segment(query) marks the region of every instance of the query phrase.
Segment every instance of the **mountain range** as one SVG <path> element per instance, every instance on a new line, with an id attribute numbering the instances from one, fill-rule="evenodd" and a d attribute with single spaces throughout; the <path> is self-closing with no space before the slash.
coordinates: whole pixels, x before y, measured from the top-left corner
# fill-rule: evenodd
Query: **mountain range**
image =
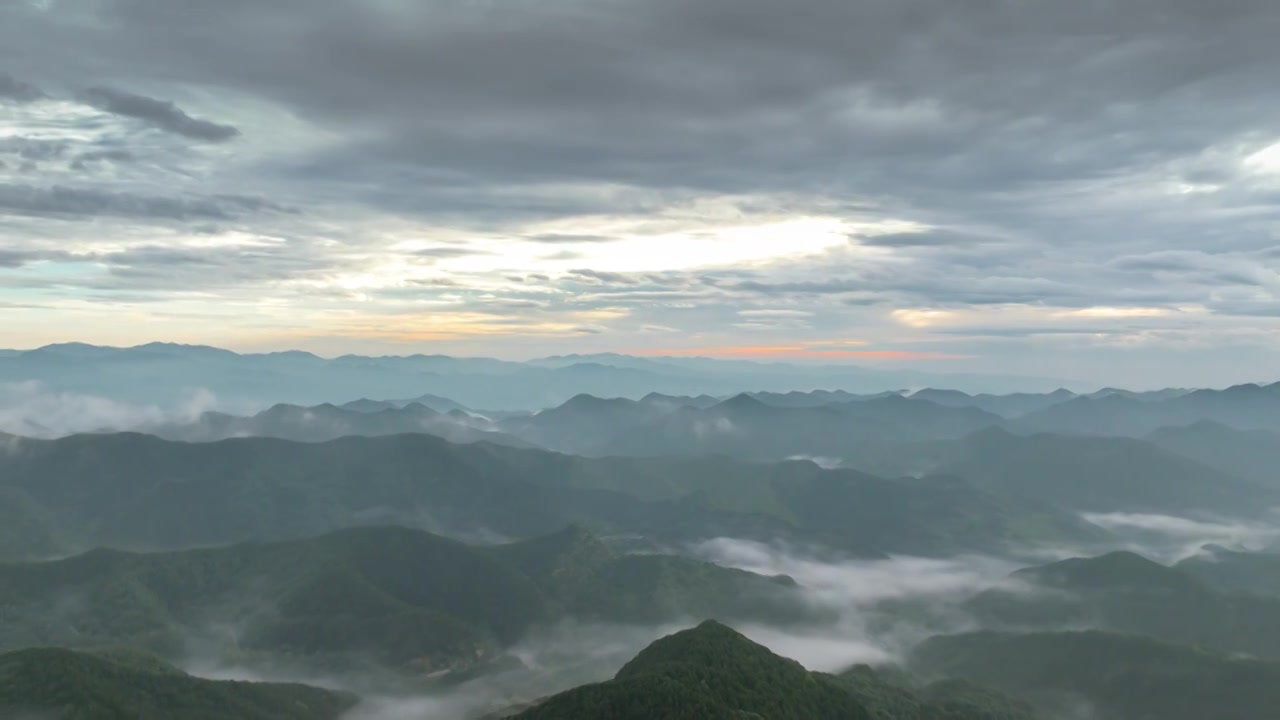
<path id="1" fill-rule="evenodd" d="M 358 702 L 356 696 L 297 684 L 277 684 L 206 680 L 188 675 L 177 668 L 135 651 L 103 650 L 83 653 L 59 648 L 35 648 L 0 655 L 0 716 L 17 720 L 54 718 L 101 720 L 338 720 Z"/>
<path id="2" fill-rule="evenodd" d="M 0 436 L 0 716 L 25 720 L 307 718 L 338 720 L 541 718 L 867 718 L 871 720 L 1118 720 L 1273 717 L 1280 710 L 1280 564 L 1274 508 L 1280 506 L 1280 384 L 1135 392 L 1112 388 L 1082 394 L 1047 384 L 1005 394 L 977 382 L 962 391 L 897 381 L 867 369 L 610 355 L 549 358 L 519 363 L 434 356 L 323 359 L 306 353 L 246 354 L 163 343 L 121 350 L 74 344 L 0 353 Z M 302 681 L 298 684 L 225 681 L 230 677 Z"/>
<path id="3" fill-rule="evenodd" d="M 924 642 L 912 655 L 911 667 L 926 676 L 959 678 L 998 690 L 1033 703 L 1046 718 L 1115 720 L 1158 719 L 1165 720 L 1263 720 L 1280 707 L 1280 663 L 1244 658 L 1160 641 L 1138 635 L 1087 631 L 1040 633 L 1003 633 L 987 632 L 935 637 Z"/>
<path id="4" fill-rule="evenodd" d="M 1019 496 L 988 493 L 961 479 L 943 476 L 892 480 L 849 470 L 827 470 L 808 460 L 763 465 L 715 457 L 681 459 L 587 458 L 480 443 L 460 446 L 428 435 L 350 437 L 323 443 L 299 443 L 263 437 L 190 444 L 128 433 L 74 436 L 50 441 L 11 439 L 0 459 L 0 513 L 17 521 L 5 532 L 20 535 L 2 550 L 17 560 L 105 545 L 129 549 L 169 549 L 261 539 L 301 538 L 355 525 L 398 524 L 463 537 L 485 533 L 522 539 L 578 523 L 606 534 L 635 533 L 663 542 L 680 544 L 718 536 L 810 542 L 869 556 L 898 552 L 1004 551 L 1011 547 L 1098 541 L 1104 533 L 1068 510 Z M 1204 493 L 1217 498 L 1219 490 L 1210 486 Z"/>
<path id="5" fill-rule="evenodd" d="M 1212 574 L 1195 572 L 1189 567 L 1167 567 L 1131 552 L 1119 551 L 1092 558 L 1075 558 L 1015 572 L 1012 586 L 989 590 L 968 601 L 967 606 L 985 626 L 1000 629 L 1054 630 L 1085 627 L 1151 637 L 1167 642 L 1214 649 L 1223 653 L 1243 653 L 1280 662 L 1280 598 L 1239 592 L 1233 586 L 1217 587 L 1204 580 L 1213 578 Z M 1273 584 L 1279 578 L 1273 569 L 1269 575 Z"/>
<path id="6" fill-rule="evenodd" d="M 724 618 L 776 622 L 805 622 L 819 618 L 804 604 L 792 579 L 766 577 L 673 555 L 620 555 L 580 528 L 505 546 L 470 546 L 417 530 L 369 527 L 345 530 L 312 539 L 144 554 L 102 549 L 59 561 L 0 565 L 0 651 L 45 646 L 84 648 L 131 645 L 180 661 L 198 643 L 202 655 L 226 664 L 336 668 L 362 662 L 419 674 L 461 670 L 492 662 L 533 629 L 566 619 L 637 624 L 669 622 L 714 611 Z"/>
<path id="7" fill-rule="evenodd" d="M 354 355 L 326 358 L 299 351 L 241 354 L 213 347 L 156 343 L 121 349 L 68 342 L 24 351 L 0 352 L 0 384 L 38 381 L 52 393 L 78 393 L 167 408 L 183 406 L 197 389 L 212 393 L 228 407 L 257 404 L 263 397 L 294 404 L 342 403 L 357 398 L 393 398 L 432 394 L 448 397 L 471 408 L 532 410 L 556 405 L 580 393 L 638 398 L 653 391 L 677 395 L 729 395 L 745 389 L 782 392 L 837 387 L 854 392 L 878 392 L 887 387 L 919 387 L 936 384 L 981 391 L 1053 389 L 1062 383 L 1041 379 L 892 370 L 868 366 L 765 363 L 676 357 L 644 358 L 613 354 L 569 356 L 523 362 L 430 355 L 367 357 Z"/>

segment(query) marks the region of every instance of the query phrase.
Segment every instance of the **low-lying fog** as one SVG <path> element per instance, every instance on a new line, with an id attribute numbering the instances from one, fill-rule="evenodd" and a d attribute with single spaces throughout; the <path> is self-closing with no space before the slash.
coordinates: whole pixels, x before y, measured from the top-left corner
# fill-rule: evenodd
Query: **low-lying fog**
<path id="1" fill-rule="evenodd" d="M 245 411 L 250 407 L 228 407 L 206 389 L 192 388 L 183 402 L 172 408 L 128 403 L 92 395 L 51 390 L 40 383 L 33 382 L 0 383 L 0 433 L 47 439 L 72 434 L 104 431 L 128 431 L 167 423 L 192 422 L 203 413 L 214 410 Z"/>
<path id="2" fill-rule="evenodd" d="M 688 554 L 714 563 L 768 575 L 788 575 L 798 583 L 806 601 L 835 619 L 827 624 L 804 626 L 736 625 L 748 637 L 814 670 L 835 672 L 859 663 L 876 665 L 898 663 L 916 643 L 935 633 L 971 630 L 973 623 L 960 608 L 961 600 L 998 585 L 1010 588 L 1009 574 L 1029 564 L 1024 560 L 972 555 L 947 558 L 899 557 L 871 560 L 834 557 L 822 548 L 804 548 L 717 537 L 684 549 Z M 636 626 L 566 623 L 539 631 L 508 651 L 523 665 L 429 692 L 390 693 L 373 677 L 323 677 L 253 672 L 196 658 L 186 665 L 189 672 L 210 678 L 295 681 L 356 691 L 366 698 L 345 720 L 470 720 L 589 682 L 606 680 L 651 641 L 706 619 L 692 618 L 656 626 Z M 1163 562 L 1174 562 L 1210 543 L 1239 548 L 1259 547 L 1275 539 L 1279 526 L 1227 520 L 1212 522 L 1160 515 L 1090 514 L 1086 519 L 1115 533 L 1119 545 Z M 1076 548 L 1042 548 L 1019 554 L 1050 558 L 1091 554 Z"/>

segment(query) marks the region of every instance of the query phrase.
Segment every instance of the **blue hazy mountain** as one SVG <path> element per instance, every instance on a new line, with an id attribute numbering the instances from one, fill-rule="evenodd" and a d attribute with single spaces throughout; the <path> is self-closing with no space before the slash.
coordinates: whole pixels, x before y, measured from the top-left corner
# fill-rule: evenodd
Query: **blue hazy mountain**
<path id="1" fill-rule="evenodd" d="M 155 343 L 129 348 L 111 348 L 71 343 L 0 354 L 0 383 L 38 381 L 51 390 L 97 395 L 125 401 L 169 406 L 178 404 L 199 388 L 228 403 L 271 401 L 307 405 L 348 402 L 362 397 L 380 400 L 435 394 L 471 408 L 532 410 L 559 405 L 577 394 L 638 398 L 653 392 L 675 395 L 730 395 L 746 390 L 781 392 L 833 388 L 868 394 L 890 388 L 932 384 L 978 391 L 1051 390 L 1058 384 L 1047 380 L 999 376 L 932 374 L 848 365 L 813 365 L 727 361 L 687 358 L 635 358 L 621 355 L 581 356 L 524 362 L 428 355 L 369 357 L 349 355 L 329 359 L 300 351 L 242 354 L 211 347 Z"/>

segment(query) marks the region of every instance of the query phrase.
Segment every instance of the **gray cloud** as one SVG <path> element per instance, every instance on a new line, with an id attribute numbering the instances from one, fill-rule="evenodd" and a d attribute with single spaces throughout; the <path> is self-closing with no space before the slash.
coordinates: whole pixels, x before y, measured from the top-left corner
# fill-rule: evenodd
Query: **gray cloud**
<path id="1" fill-rule="evenodd" d="M 86 103 L 105 112 L 141 120 L 159 129 L 194 139 L 213 142 L 223 142 L 236 137 L 241 133 L 236 127 L 191 117 L 173 103 L 105 87 L 93 87 L 80 94 Z"/>
<path id="2" fill-rule="evenodd" d="M 34 262 L 53 260 L 65 260 L 74 258 L 73 254 L 56 251 L 34 250 L 29 251 L 23 250 L 12 250 L 0 248 L 0 268 L 19 268 Z"/>
<path id="3" fill-rule="evenodd" d="M 1046 343 L 1064 364 L 1106 342 L 1163 343 L 1194 326 L 1209 343 L 1219 332 L 1254 343 L 1252 370 L 1272 372 L 1274 351 L 1263 339 L 1280 302 L 1278 175 L 1245 160 L 1280 138 L 1266 120 L 1280 111 L 1272 80 L 1280 61 L 1280 7 L 1263 0 L 1229 0 L 1212 8 L 1190 0 L 952 3 L 941 0 L 622 0 L 601 5 L 576 0 L 497 7 L 485 3 L 333 2 L 220 3 L 214 10 L 197 0 L 104 0 L 51 13 L 23 2 L 0 5 L 0 40 L 14 73 L 46 87 L 129 87 L 164 97 L 209 97 L 245 134 L 234 144 L 182 143 L 182 137 L 215 140 L 236 128 L 193 118 L 170 103 L 116 93 L 129 112 L 46 118 L 55 103 L 12 106 L 44 139 L 107 135 L 118 155 L 95 160 L 86 177 L 50 176 L 94 149 L 75 145 L 53 160 L 5 156 L 9 170 L 38 174 L 29 185 L 0 187 L 0 205 L 20 216 L 229 221 L 274 236 L 318 239 L 286 244 L 243 280 L 262 279 L 285 262 L 316 279 L 358 272 L 406 225 L 554 246 L 582 253 L 583 268 L 618 235 L 695 231 L 709 218 L 723 225 L 794 216 L 913 221 L 926 229 L 885 234 L 849 229 L 850 243 L 810 257 L 658 276 L 614 271 L 546 278 L 544 268 L 505 267 L 495 277 L 535 279 L 565 296 L 554 304 L 579 310 L 621 306 L 632 315 L 607 325 L 719 332 L 752 307 L 787 307 L 813 313 L 804 323 L 772 323 L 779 337 L 854 335 L 978 348 L 1034 369 Z M 1096 306 L 1205 307 L 1206 313 L 1140 323 L 1093 318 L 1059 333 L 1052 310 Z M 906 330 L 889 315 L 898 308 L 969 310 L 969 321 Z M 57 240 L 47 226 L 5 218 L 0 229 L 16 249 Z M 288 218 L 216 197 L 226 191 L 276 199 L 306 210 Z M 994 317 L 1008 304 L 1044 311 L 1007 328 Z M 68 186 L 99 199 L 36 198 Z M 170 134 L 131 132 L 130 117 L 170 130 Z M 370 301 L 403 299 L 391 289 L 369 288 Z M 156 264 L 145 271 L 157 290 L 165 279 Z"/>
<path id="4" fill-rule="evenodd" d="M 39 187 L 25 184 L 0 183 L 0 209 L 19 215 L 72 219 L 82 219 L 96 217 L 145 218 L 166 220 L 227 219 L 244 212 L 274 206 L 270 203 L 249 197 L 223 196 L 216 198 L 149 196 L 87 188 L 77 188 L 62 186 Z"/>
<path id="5" fill-rule="evenodd" d="M 634 285 L 640 281 L 627 274 L 623 273 L 600 271 L 589 269 L 573 269 L 569 271 L 571 275 L 590 281 L 628 285 Z"/>
<path id="6" fill-rule="evenodd" d="M 0 153 L 6 153 L 11 154 L 20 160 L 38 162 L 60 159 L 66 155 L 71 146 L 71 142 L 64 140 L 54 140 L 17 136 L 12 136 L 0 139 Z"/>
<path id="7" fill-rule="evenodd" d="M 523 237 L 522 239 L 534 242 L 552 244 L 575 243 L 593 243 L 614 242 L 616 238 L 592 235 L 550 233 L 552 234 L 537 234 Z"/>
<path id="8" fill-rule="evenodd" d="M 475 248 L 463 247 L 438 246 L 436 247 L 425 248 L 409 251 L 409 254 L 417 257 L 426 258 L 434 260 L 466 257 L 471 256 L 492 254 L 487 251 Z"/>
<path id="9" fill-rule="evenodd" d="M 865 246 L 896 248 L 927 248 L 970 245 L 983 242 L 983 238 L 963 233 L 943 231 L 939 232 L 919 232 L 891 233 L 857 238 L 858 243 Z"/>
<path id="10" fill-rule="evenodd" d="M 21 102 L 31 102 L 46 98 L 45 93 L 37 86 L 17 79 L 6 73 L 0 72 L 0 98 Z"/>
<path id="11" fill-rule="evenodd" d="M 1229 86 L 1196 83 L 1229 72 L 1235 94 L 1265 78 L 1268 5 L 1233 1 L 1211 20 L 1186 3 L 1141 2 L 1121 10 L 1091 2 L 1063 9 L 1038 0 L 1011 14 L 999 6 L 961 7 L 929 0 L 907 2 L 803 0 L 794 11 L 763 0 L 660 1 L 595 8 L 577 2 L 504 8 L 501 14 L 483 5 L 279 4 L 268 9 L 242 4 L 204 15 L 198 27 L 182 21 L 185 3 L 105 3 L 89 40 L 93 53 L 136 74 L 184 75 L 192 81 L 230 84 L 304 108 L 319 120 L 355 124 L 382 136 L 360 152 L 376 162 L 428 163 L 469 176 L 512 179 L 586 177 L 625 182 L 770 189 L 799 180 L 806 185 L 845 174 L 859 182 L 885 178 L 876 158 L 894 157 L 901 176 L 928 183 L 921 190 L 967 181 L 1000 182 L 1093 175 L 1118 164 L 1148 160 L 1151 152 L 1198 148 L 1195 137 L 1156 127 L 1136 137 L 1095 135 L 1111 122 L 1112 104 L 1148 103 L 1190 110 Z M 35 21 L 61 36 L 76 31 L 42 14 Z M 1069 149 L 1051 157 L 1028 150 L 1047 140 Z M 1250 109 L 1219 113 L 1222 123 L 1242 123 Z M 1162 24 L 1145 23 L 1146 11 L 1159 9 Z M 481 58 L 471 52 L 477 42 L 493 49 Z M 245 37 L 233 50 L 218 39 Z"/>

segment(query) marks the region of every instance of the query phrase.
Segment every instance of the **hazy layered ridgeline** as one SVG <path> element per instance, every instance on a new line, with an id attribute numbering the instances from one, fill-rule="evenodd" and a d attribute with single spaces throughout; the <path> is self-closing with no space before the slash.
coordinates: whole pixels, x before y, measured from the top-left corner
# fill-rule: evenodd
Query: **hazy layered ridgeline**
<path id="1" fill-rule="evenodd" d="M 363 398 L 388 399 L 432 394 L 447 397 L 468 407 L 492 410 L 533 410 L 561 403 L 582 392 L 605 397 L 640 397 L 655 392 L 674 395 L 727 395 L 745 390 L 786 391 L 836 387 L 862 393 L 941 383 L 979 391 L 1052 390 L 1061 383 L 1052 379 L 900 371 L 833 365 L 739 362 L 677 357 L 640 357 L 612 354 L 560 356 L 517 362 L 486 358 L 431 355 L 321 357 L 304 351 L 242 354 L 213 347 L 157 343 L 121 348 L 69 343 L 0 353 L 0 384 L 37 383 L 39 393 L 99 397 L 130 406 L 191 409 L 216 397 L 229 408 L 258 408 L 265 401 L 310 405 Z M 36 393 L 35 387 L 7 389 L 13 395 Z"/>
<path id="2" fill-rule="evenodd" d="M 1280 716 L 1280 2 L 868 0 L 326 0 L 0 0 L 0 720 L 1277 720 Z"/>
<path id="3" fill-rule="evenodd" d="M 1246 717 L 1270 698 L 1261 678 L 1280 657 L 1280 530 L 1273 513 L 1280 487 L 1268 468 L 1271 388 L 1252 385 L 1217 391 L 978 394 L 933 389 L 860 393 L 838 390 L 598 397 L 582 393 L 542 410 L 480 410 L 415 386 L 388 396 L 306 406 L 275 403 L 260 411 L 103 415 L 91 433 L 56 432 L 48 425 L 0 437 L 0 648 L 8 671 L 4 702 L 27 713 L 54 706 L 147 709 L 185 692 L 233 717 L 257 717 L 284 702 L 303 717 L 385 720 L 519 717 L 719 717 L 1018 718 L 1134 717 L 1221 706 L 1224 717 Z M 1044 417 L 1085 403 L 1126 408 L 1139 403 L 1151 433 L 1104 423 L 1046 432 Z M 1116 656 L 1133 691 L 1052 673 L 1049 655 Z M 1180 669 L 1173 700 L 1146 696 L 1151 674 L 1170 662 Z M 1230 703 L 1214 694 L 1223 681 L 1239 689 Z M 53 673 L 64 685 L 34 685 L 40 673 Z"/>

